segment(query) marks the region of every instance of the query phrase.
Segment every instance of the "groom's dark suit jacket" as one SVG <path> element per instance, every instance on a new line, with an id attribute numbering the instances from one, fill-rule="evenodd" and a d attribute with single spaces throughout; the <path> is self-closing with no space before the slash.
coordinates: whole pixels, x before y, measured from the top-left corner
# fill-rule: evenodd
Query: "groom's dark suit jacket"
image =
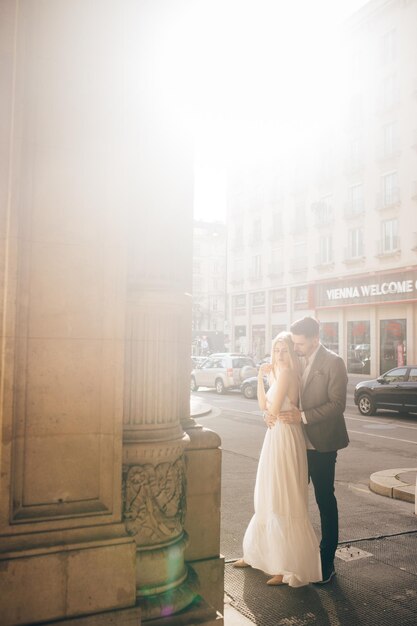
<path id="1" fill-rule="evenodd" d="M 334 451 L 346 447 L 349 442 L 344 416 L 348 378 L 345 363 L 341 357 L 320 345 L 301 394 L 301 401 L 307 424 L 303 424 L 308 437 L 315 449 L 321 452 Z"/>

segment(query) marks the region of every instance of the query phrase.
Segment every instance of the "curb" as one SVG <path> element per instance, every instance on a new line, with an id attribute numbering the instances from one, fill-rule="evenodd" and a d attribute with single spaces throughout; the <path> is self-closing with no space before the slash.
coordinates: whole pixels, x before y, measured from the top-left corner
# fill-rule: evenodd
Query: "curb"
<path id="1" fill-rule="evenodd" d="M 208 414 L 212 411 L 212 406 L 208 404 L 195 399 L 191 397 L 190 406 L 190 417 L 192 418 L 201 417 Z"/>
<path id="2" fill-rule="evenodd" d="M 380 495 L 397 499 L 412 503 L 415 503 L 416 485 L 416 480 L 417 468 L 398 468 L 379 471 L 372 474 L 369 481 L 369 486 L 372 491 Z"/>

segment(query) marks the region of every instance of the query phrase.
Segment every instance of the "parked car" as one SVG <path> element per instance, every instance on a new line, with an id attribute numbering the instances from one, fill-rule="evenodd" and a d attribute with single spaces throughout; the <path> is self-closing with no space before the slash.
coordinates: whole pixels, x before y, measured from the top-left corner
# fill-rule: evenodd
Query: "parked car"
<path id="1" fill-rule="evenodd" d="M 388 371 L 377 379 L 364 381 L 357 384 L 354 393 L 354 401 L 358 408 L 361 414 L 366 416 L 373 415 L 379 409 L 388 409 L 402 412 L 417 411 L 417 365 L 397 367 Z"/>
<path id="2" fill-rule="evenodd" d="M 200 365 L 192 370 L 191 375 L 191 391 L 197 391 L 200 386 L 215 388 L 217 393 L 221 394 L 230 389 L 240 389 L 241 383 L 247 378 L 257 375 L 257 369 L 252 358 L 245 355 L 230 353 L 218 353 L 211 355 Z"/>
<path id="3" fill-rule="evenodd" d="M 241 385 L 240 389 L 243 395 L 248 399 L 257 398 L 257 390 L 258 380 L 257 376 L 255 377 L 251 377 L 243 381 Z M 264 382 L 264 388 L 267 392 L 269 388 L 268 380 L 265 376 L 263 380 Z"/>
<path id="4" fill-rule="evenodd" d="M 207 356 L 191 356 L 191 370 L 192 370 L 197 367 L 202 365 L 207 358 Z"/>

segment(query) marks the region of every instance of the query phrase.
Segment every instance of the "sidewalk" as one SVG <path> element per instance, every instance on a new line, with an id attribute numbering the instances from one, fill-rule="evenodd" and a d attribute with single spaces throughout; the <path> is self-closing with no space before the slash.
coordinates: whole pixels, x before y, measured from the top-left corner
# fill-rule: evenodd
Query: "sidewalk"
<path id="1" fill-rule="evenodd" d="M 230 439 L 223 453 L 222 508 L 222 533 L 221 550 L 225 557 L 225 626 L 341 626 L 415 626 L 417 621 L 417 520 L 412 502 L 378 495 L 369 490 L 365 482 L 355 482 L 356 470 L 352 470 L 352 463 L 363 463 L 363 470 L 367 462 L 366 448 L 358 444 L 338 459 L 336 489 L 341 523 L 339 547 L 335 564 L 337 575 L 327 586 L 310 585 L 296 589 L 285 586 L 273 587 L 266 586 L 267 574 L 250 568 L 235 569 L 232 564 L 241 554 L 242 539 L 252 508 L 253 488 L 257 464 L 257 460 L 248 454 L 250 447 L 244 447 L 239 455 L 230 448 Z M 395 478 L 397 488 L 414 485 L 416 468 L 407 467 L 405 462 L 404 468 L 391 470 L 391 480 Z M 314 528 L 319 533 L 320 521 L 312 490 L 309 489 L 310 511 Z M 230 414 L 230 428 L 235 433 L 236 415 Z M 390 463 L 392 457 L 384 456 L 385 462 Z"/>

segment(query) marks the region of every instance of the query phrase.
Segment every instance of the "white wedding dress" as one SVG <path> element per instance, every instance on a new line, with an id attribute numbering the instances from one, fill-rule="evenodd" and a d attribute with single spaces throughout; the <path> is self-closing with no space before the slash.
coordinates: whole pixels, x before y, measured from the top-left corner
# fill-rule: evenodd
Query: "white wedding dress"
<path id="1" fill-rule="evenodd" d="M 255 513 L 250 522 L 243 539 L 243 558 L 246 563 L 271 575 L 284 575 L 283 582 L 293 587 L 299 587 L 322 579 L 319 545 L 308 515 L 308 479 L 306 446 L 301 424 L 285 424 L 278 421 L 273 427 L 267 430 L 259 461 L 254 496 Z M 266 395 L 268 407 L 276 390 L 277 382 L 275 380 Z M 290 402 L 287 396 L 280 410 L 290 409 Z"/>

